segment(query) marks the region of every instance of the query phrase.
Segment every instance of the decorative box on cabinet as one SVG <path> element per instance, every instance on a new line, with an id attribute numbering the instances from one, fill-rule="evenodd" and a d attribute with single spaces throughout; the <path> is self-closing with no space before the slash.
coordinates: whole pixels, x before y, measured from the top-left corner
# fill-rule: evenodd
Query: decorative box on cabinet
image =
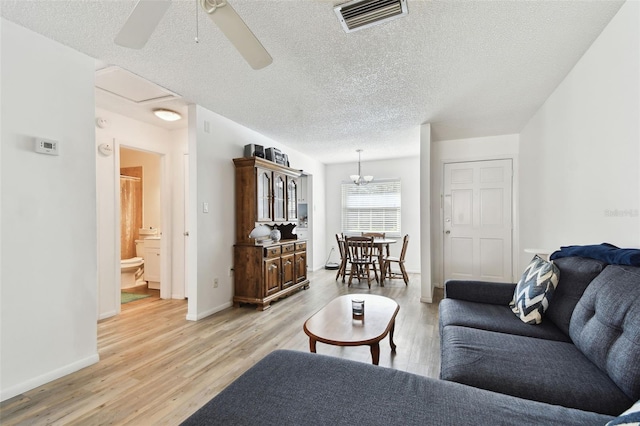
<path id="1" fill-rule="evenodd" d="M 308 288 L 309 284 L 306 273 L 306 241 L 294 239 L 284 239 L 278 242 L 259 243 L 248 236 L 256 225 L 281 226 L 290 226 L 297 225 L 298 215 L 297 201 L 298 197 L 300 171 L 256 157 L 233 159 L 236 169 L 236 243 L 234 247 L 234 306 L 238 306 L 242 303 L 256 304 L 262 310 L 269 308 L 271 302 L 288 295 L 302 288 Z"/>

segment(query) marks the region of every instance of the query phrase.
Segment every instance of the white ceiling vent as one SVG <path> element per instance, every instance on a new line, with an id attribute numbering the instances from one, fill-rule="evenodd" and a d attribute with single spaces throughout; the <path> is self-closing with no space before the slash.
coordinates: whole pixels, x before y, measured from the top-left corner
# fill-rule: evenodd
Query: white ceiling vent
<path id="1" fill-rule="evenodd" d="M 406 0 L 353 0 L 336 6 L 335 5 L 334 10 L 344 29 L 348 33 L 375 25 L 406 15 L 408 12 Z"/>

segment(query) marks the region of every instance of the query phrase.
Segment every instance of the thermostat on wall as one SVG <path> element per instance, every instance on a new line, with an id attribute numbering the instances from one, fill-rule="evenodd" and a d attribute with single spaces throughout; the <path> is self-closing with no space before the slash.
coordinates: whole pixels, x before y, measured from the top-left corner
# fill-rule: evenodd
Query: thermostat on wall
<path id="1" fill-rule="evenodd" d="M 42 139 L 35 139 L 35 151 L 39 153 L 47 154 L 52 155 L 59 155 L 58 148 L 58 142 L 50 140 Z"/>

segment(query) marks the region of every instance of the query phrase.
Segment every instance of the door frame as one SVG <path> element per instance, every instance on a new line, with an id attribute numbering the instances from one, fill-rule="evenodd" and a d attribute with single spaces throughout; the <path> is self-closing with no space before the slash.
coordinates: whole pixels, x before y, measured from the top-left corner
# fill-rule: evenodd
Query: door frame
<path id="1" fill-rule="evenodd" d="M 464 158 L 456 158 L 442 159 L 439 163 L 439 208 L 438 219 L 432 222 L 432 235 L 439 235 L 437 241 L 440 246 L 439 249 L 440 256 L 438 276 L 435 281 L 440 283 L 444 288 L 444 269 L 445 257 L 444 240 L 445 236 L 444 231 L 444 182 L 445 164 L 460 163 L 467 163 L 484 161 L 503 160 L 512 160 L 512 199 L 511 203 L 512 223 L 511 241 L 512 247 L 511 259 L 512 265 L 512 279 L 516 279 L 518 266 L 517 263 L 519 248 L 519 213 L 518 209 L 519 201 L 519 172 L 518 157 L 514 155 L 496 155 L 494 156 L 484 156 Z"/>
<path id="2" fill-rule="evenodd" d="M 160 197 L 161 219 L 161 249 L 162 257 L 160 277 L 160 298 L 165 299 L 170 299 L 172 286 L 170 270 L 171 255 L 170 251 L 172 238 L 171 231 L 171 206 L 169 202 L 170 189 L 167 174 L 167 155 L 163 152 L 142 148 L 133 143 L 129 143 L 125 141 L 120 141 L 114 137 L 114 153 L 115 161 L 114 180 L 119 186 L 120 157 L 120 148 L 123 147 L 132 150 L 153 154 L 157 156 L 160 164 Z M 120 258 L 120 228 L 121 224 L 120 219 L 120 193 L 118 189 L 114 194 L 115 219 L 114 240 L 117 242 L 116 247 L 116 264 L 114 265 L 117 271 L 115 275 L 116 314 L 119 314 L 121 310 L 120 297 L 121 287 Z"/>

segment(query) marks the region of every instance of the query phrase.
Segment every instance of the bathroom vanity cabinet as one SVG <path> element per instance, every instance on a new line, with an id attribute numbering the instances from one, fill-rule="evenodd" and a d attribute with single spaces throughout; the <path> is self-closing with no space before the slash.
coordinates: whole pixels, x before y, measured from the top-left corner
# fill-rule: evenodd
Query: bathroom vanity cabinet
<path id="1" fill-rule="evenodd" d="M 161 254 L 161 242 L 160 238 L 154 237 L 149 238 L 145 238 L 144 251 L 144 258 L 145 262 L 144 267 L 144 280 L 148 282 L 148 288 L 153 289 L 160 289 Z"/>
<path id="2" fill-rule="evenodd" d="M 236 192 L 236 243 L 234 247 L 234 306 L 238 306 L 242 303 L 256 304 L 261 311 L 269 308 L 271 302 L 286 296 L 299 289 L 308 287 L 306 241 L 296 239 L 296 235 L 283 235 L 284 240 L 276 242 L 269 240 L 260 242 L 248 236 L 257 225 L 276 226 L 295 226 L 298 221 L 298 194 L 301 171 L 289 168 L 261 158 L 250 157 L 234 159 L 236 174 L 235 184 Z"/>

